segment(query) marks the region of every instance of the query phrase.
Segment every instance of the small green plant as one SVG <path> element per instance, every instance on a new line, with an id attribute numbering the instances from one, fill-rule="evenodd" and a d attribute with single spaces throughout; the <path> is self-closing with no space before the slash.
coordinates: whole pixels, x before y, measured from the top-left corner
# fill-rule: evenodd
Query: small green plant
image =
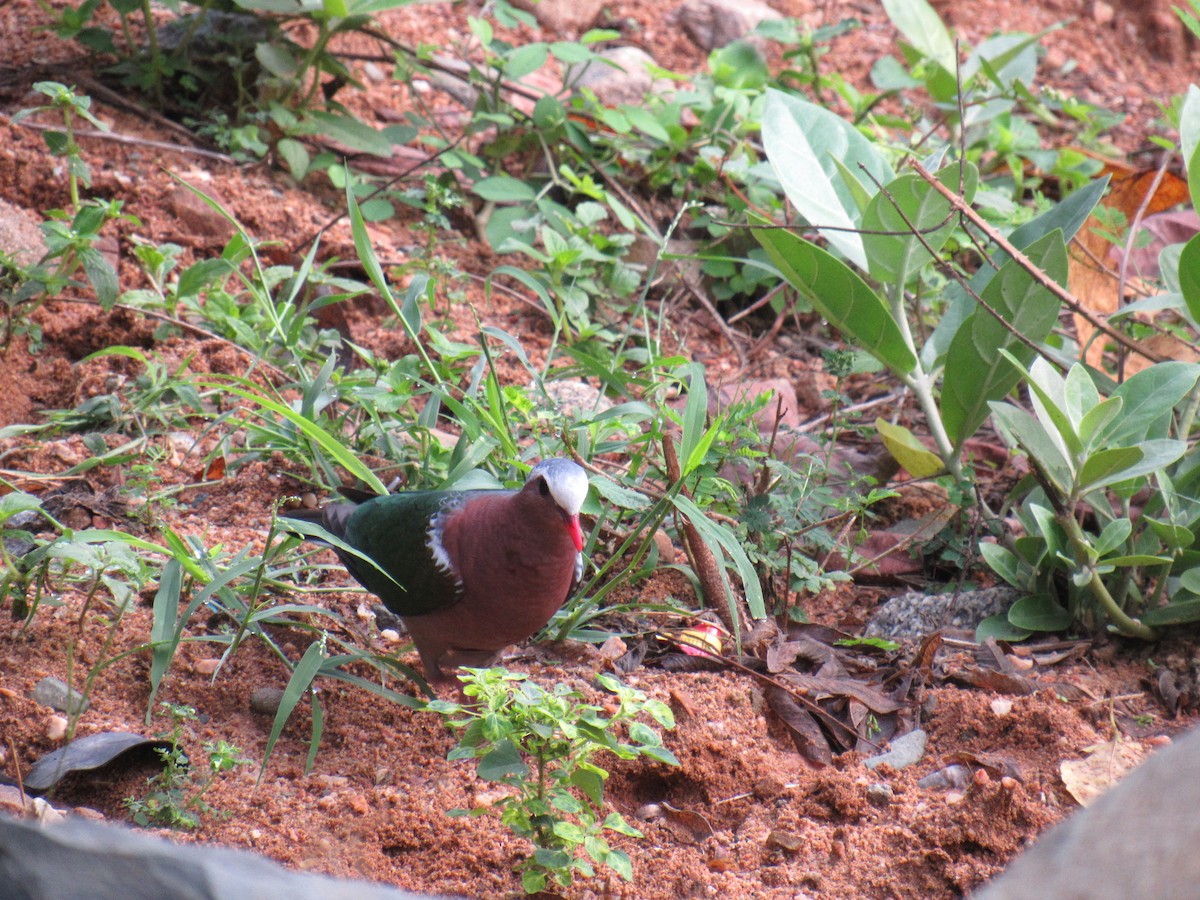
<path id="1" fill-rule="evenodd" d="M 181 744 L 189 723 L 197 719 L 195 708 L 163 702 L 161 706 L 171 719 L 170 730 L 158 734 L 171 745 L 157 750 L 163 762 L 163 771 L 148 779 L 150 790 L 144 798 L 128 798 L 124 801 L 133 821 L 140 826 L 154 826 L 181 829 L 200 828 L 202 816 L 213 815 L 223 817 L 229 814 L 214 808 L 204 800 L 204 795 L 220 777 L 249 761 L 242 758 L 239 748 L 223 740 L 204 742 L 202 746 L 207 762 L 204 772 L 194 771 Z"/>
<path id="2" fill-rule="evenodd" d="M 82 156 L 75 137 L 75 119 L 80 118 L 102 131 L 108 131 L 108 126 L 90 113 L 91 97 L 77 95 L 74 89 L 57 82 L 36 82 L 32 88 L 50 99 L 47 105 L 19 110 L 11 119 L 14 123 L 36 114 L 44 112 L 58 112 L 63 118 L 63 130 L 48 129 L 43 132 L 43 137 L 52 155 L 66 160 L 71 208 L 77 210 L 80 204 L 79 185 L 90 187 L 90 171 Z"/>
<path id="3" fill-rule="evenodd" d="M 1179 462 L 1187 450 L 1186 442 L 1172 437 L 1174 410 L 1183 404 L 1180 434 L 1188 432 L 1195 412 L 1200 365 L 1180 362 L 1161 362 L 1132 376 L 1103 398 L 1087 368 L 1075 363 L 1064 377 L 1040 357 L 1026 373 L 1033 415 L 1009 403 L 992 403 L 996 423 L 1028 456 L 1033 475 L 1025 481 L 1018 516 L 1026 532 L 1008 547 L 987 543 L 980 548 L 988 564 L 1007 581 L 1026 593 L 1000 621 L 986 624 L 1022 638 L 1033 631 L 1062 630 L 1075 623 L 1096 627 L 1106 625 L 1122 634 L 1145 639 L 1154 638 L 1154 625 L 1191 621 L 1198 617 L 1195 588 L 1200 586 L 1194 542 L 1199 519 L 1193 488 L 1195 462 Z M 1149 486 L 1154 493 L 1136 515 L 1131 508 L 1134 496 Z M 1173 603 L 1159 606 L 1169 592 Z M 1143 592 L 1142 585 L 1154 585 L 1151 593 Z"/>
<path id="4" fill-rule="evenodd" d="M 465 704 L 436 700 L 427 706 L 463 734 L 448 759 L 478 759 L 477 772 L 481 778 L 507 786 L 513 792 L 488 807 L 450 810 L 450 814 L 480 816 L 499 808 L 502 820 L 515 834 L 532 842 L 535 852 L 518 867 L 526 893 L 541 891 L 550 883 L 569 886 L 577 873 L 590 877 L 594 874 L 593 862 L 611 869 L 630 881 L 633 866 L 627 854 L 608 845 L 605 831 L 640 838 L 641 833 L 616 812 L 604 813 L 603 785 L 609 773 L 591 760 L 604 750 L 624 760 L 642 757 L 676 766 L 679 762 L 663 745 L 656 729 L 636 719 L 644 712 L 665 729 L 675 727 L 670 708 L 608 675 L 597 676 L 600 685 L 617 696 L 616 712 L 585 702 L 582 694 L 561 684 L 549 691 L 503 668 L 465 670 L 463 692 L 475 702 Z"/>

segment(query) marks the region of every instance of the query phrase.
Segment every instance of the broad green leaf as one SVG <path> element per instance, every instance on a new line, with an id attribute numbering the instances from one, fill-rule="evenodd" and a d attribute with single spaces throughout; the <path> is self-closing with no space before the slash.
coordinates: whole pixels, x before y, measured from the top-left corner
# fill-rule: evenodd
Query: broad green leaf
<path id="1" fill-rule="evenodd" d="M 1026 580 L 1022 574 L 1022 566 L 1020 560 L 1009 550 L 997 543 L 985 542 L 979 545 L 979 550 L 985 561 L 992 570 L 1011 586 L 1023 590 L 1027 587 Z"/>
<path id="2" fill-rule="evenodd" d="M 875 424 L 884 445 L 893 458 L 914 478 L 927 478 L 941 473 L 945 468 L 943 461 L 938 455 L 927 449 L 911 431 L 903 426 L 893 424 L 882 418 L 877 418 Z"/>
<path id="3" fill-rule="evenodd" d="M 644 494 L 627 487 L 607 477 L 597 477 L 592 480 L 592 485 L 600 496 L 621 509 L 642 510 L 650 507 L 650 502 Z"/>
<path id="4" fill-rule="evenodd" d="M 1109 557 L 1100 561 L 1104 566 L 1117 567 L 1149 567 L 1166 565 L 1172 563 L 1172 557 L 1148 554 L 1136 554 L 1123 556 Z"/>
<path id="5" fill-rule="evenodd" d="M 985 619 L 976 627 L 975 636 L 975 641 L 981 643 L 990 637 L 997 640 L 1014 641 L 1021 641 L 1030 637 L 1033 632 L 1014 626 L 1009 622 L 1006 614 L 998 614 Z"/>
<path id="6" fill-rule="evenodd" d="M 1113 396 L 1099 403 L 1089 410 L 1085 411 L 1081 417 L 1078 428 L 1078 432 L 1085 449 L 1090 449 L 1099 441 L 1094 441 L 1097 435 L 1117 418 L 1124 408 L 1124 403 L 1122 398 L 1118 396 Z"/>
<path id="7" fill-rule="evenodd" d="M 508 175 L 496 175 L 482 179 L 474 184 L 472 191 L 485 200 L 496 202 L 513 203 L 526 203 L 533 202 L 537 197 L 537 192 L 526 182 Z"/>
<path id="8" fill-rule="evenodd" d="M 1060 494 L 1064 497 L 1069 495 L 1074 478 L 1074 470 L 1065 457 L 1059 444 L 1054 441 L 1039 421 L 1022 410 L 1007 403 L 992 402 L 991 407 L 994 422 L 1023 448 L 1028 455 L 1037 460 Z"/>
<path id="9" fill-rule="evenodd" d="M 1073 471 L 1083 452 L 1082 444 L 1066 411 L 1065 380 L 1046 359 L 1038 356 L 1028 370 L 1026 379 L 1031 403 L 1039 420 L 1046 426 L 1047 432 L 1060 446 L 1068 459 L 1072 461 Z M 1002 351 L 1010 358 L 1015 360 L 1014 356 L 1006 351 Z M 1077 362 L 1074 367 L 1083 368 Z"/>
<path id="10" fill-rule="evenodd" d="M 1070 627 L 1072 620 L 1070 613 L 1049 594 L 1036 594 L 1019 599 L 1010 609 L 1007 616 L 1009 623 L 1018 628 L 1030 631 L 1061 631 Z"/>
<path id="11" fill-rule="evenodd" d="M 1166 433 L 1158 434 L 1152 433 L 1152 425 L 1161 420 L 1193 390 L 1200 375 L 1200 365 L 1181 361 L 1163 361 L 1136 373 L 1112 391 L 1112 398 L 1121 398 L 1123 402 L 1123 414 L 1102 431 L 1102 440 L 1111 445 L 1132 445 L 1152 437 L 1164 437 Z"/>
<path id="12" fill-rule="evenodd" d="M 916 359 L 886 304 L 850 267 L 832 255 L 789 231 L 776 228 L 756 228 L 754 233 L 784 277 L 829 323 L 897 374 L 903 376 L 911 372 L 916 364 Z M 768 224 L 767 220 L 752 215 L 753 222 Z"/>
<path id="13" fill-rule="evenodd" d="M 948 72 L 953 73 L 958 67 L 954 41 L 938 14 L 926 0 L 882 0 L 882 4 L 891 22 L 914 48 L 937 63 Z"/>
<path id="14" fill-rule="evenodd" d="M 1092 182 L 1073 193 L 1045 213 L 1015 229 L 1008 238 L 1010 244 L 1022 251 L 1055 230 L 1061 231 L 1065 242 L 1070 241 L 1104 195 L 1109 180 L 1107 176 Z M 959 284 L 951 284 L 946 291 L 946 310 L 930 338 L 922 349 L 921 357 L 926 369 L 932 369 L 941 361 L 962 323 L 976 308 L 972 298 Z M 969 285 L 974 294 L 981 294 L 997 272 L 1010 258 L 1007 252 L 995 248 L 991 255 L 991 265 L 982 266 L 970 280 Z"/>
<path id="15" fill-rule="evenodd" d="M 1133 526 L 1131 521 L 1125 517 L 1108 522 L 1094 544 L 1094 549 L 1101 558 L 1115 550 L 1125 542 L 1132 532 Z"/>
<path id="16" fill-rule="evenodd" d="M 1088 455 L 1080 469 L 1077 480 L 1077 487 L 1081 490 L 1094 489 L 1133 477 L 1124 474 L 1142 462 L 1144 455 L 1141 449 L 1134 447 L 1123 447 L 1097 451 Z"/>
<path id="17" fill-rule="evenodd" d="M 863 240 L 871 275 L 880 282 L 904 285 L 939 252 L 957 226 L 957 216 L 953 214 L 950 202 L 923 179 L 915 174 L 906 174 L 895 179 L 872 197 L 863 218 Z M 978 171 L 973 165 L 967 164 L 962 174 L 966 202 L 972 201 L 978 181 Z M 938 180 L 957 191 L 960 179 L 959 166 L 951 165 L 938 172 Z"/>
<path id="18" fill-rule="evenodd" d="M 386 158 L 391 156 L 393 147 L 392 142 L 378 130 L 349 115 L 313 110 L 307 113 L 297 129 L 297 133 L 319 135 L 336 141 L 354 150 Z"/>
<path id="19" fill-rule="evenodd" d="M 1187 442 L 1168 439 L 1154 439 L 1144 441 L 1136 447 L 1142 454 L 1141 460 L 1120 472 L 1119 476 L 1089 485 L 1090 489 L 1108 485 L 1116 485 L 1151 474 L 1173 463 L 1181 457 L 1187 449 Z"/>
<path id="20" fill-rule="evenodd" d="M 1178 601 L 1174 601 L 1164 606 L 1149 610 L 1140 616 L 1140 621 L 1144 624 L 1153 628 L 1185 624 L 1200 621 L 1200 599 L 1189 593 L 1185 598 Z"/>
<path id="21" fill-rule="evenodd" d="M 972 435 L 989 415 L 989 402 L 1001 399 L 1021 381 L 1021 370 L 1011 364 L 1002 351 L 1007 351 L 1020 362 L 1027 363 L 1034 355 L 1034 351 L 981 306 L 962 323 L 946 354 L 940 414 L 947 433 L 957 449 Z M 1057 321 L 1061 301 L 1015 261 L 1010 260 L 987 285 L 981 296 L 982 300 L 1014 330 L 1036 344 L 1044 341 Z M 1065 283 L 1067 275 L 1067 251 L 1060 232 L 1053 231 L 1028 248 L 1027 255 L 1036 266 L 1059 283 Z"/>
<path id="22" fill-rule="evenodd" d="M 549 50 L 547 44 L 543 42 L 533 42 L 517 47 L 507 56 L 503 69 L 506 77 L 513 80 L 518 80 L 530 74 L 540 68 L 547 61 Z"/>
<path id="23" fill-rule="evenodd" d="M 665 144 L 671 143 L 671 137 L 663 125 L 646 109 L 640 106 L 622 106 L 621 108 L 629 120 L 632 126 L 644 134 Z"/>
<path id="24" fill-rule="evenodd" d="M 1200 178 L 1200 165 L 1196 165 L 1196 154 L 1200 147 L 1200 87 L 1194 84 L 1189 84 L 1181 109 L 1179 129 L 1181 155 L 1186 164 L 1192 203 L 1194 207 L 1200 207 L 1200 191 L 1196 190 L 1194 178 Z"/>
<path id="25" fill-rule="evenodd" d="M 838 160 L 854 172 L 861 164 L 878 183 L 890 183 L 894 177 L 892 170 L 875 146 L 852 125 L 824 108 L 794 96 L 772 89 L 767 92 L 762 119 L 762 135 L 769 162 L 786 194 L 801 216 L 820 231 L 829 243 L 862 270 L 867 270 L 867 261 L 861 238 L 855 231 L 858 227 L 857 205 L 838 175 Z"/>
<path id="26" fill-rule="evenodd" d="M 519 748 L 510 740 L 506 738 L 497 741 L 492 749 L 479 760 L 477 774 L 486 781 L 501 782 L 510 777 L 525 778 L 529 773 L 529 769 L 523 760 Z"/>
<path id="27" fill-rule="evenodd" d="M 1063 408 L 1072 426 L 1073 431 L 1082 437 L 1081 424 L 1085 415 L 1096 408 L 1100 402 L 1100 395 L 1092 378 L 1085 367 L 1081 365 L 1074 365 L 1068 372 L 1063 384 Z"/>
<path id="28" fill-rule="evenodd" d="M 1188 310 L 1194 320 L 1200 319 L 1200 234 L 1195 234 L 1187 241 L 1180 254 L 1178 273 L 1181 291 Z M 1198 149 L 1196 168 L 1200 169 L 1200 149 Z"/>
<path id="29" fill-rule="evenodd" d="M 1171 550 L 1180 550 L 1192 546 L 1196 539 L 1194 532 L 1183 526 L 1147 517 L 1142 520 L 1148 524 L 1158 538 Z"/>

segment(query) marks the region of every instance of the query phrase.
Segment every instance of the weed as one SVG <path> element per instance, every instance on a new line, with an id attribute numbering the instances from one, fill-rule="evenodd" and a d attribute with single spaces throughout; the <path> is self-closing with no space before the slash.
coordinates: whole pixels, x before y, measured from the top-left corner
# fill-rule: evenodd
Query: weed
<path id="1" fill-rule="evenodd" d="M 463 704 L 439 700 L 430 702 L 426 708 L 444 717 L 450 726 L 463 734 L 448 759 L 477 759 L 477 775 L 514 791 L 488 807 L 450 810 L 450 814 L 479 816 L 498 808 L 503 822 L 517 835 L 530 841 L 535 852 L 518 867 L 526 893 L 540 892 L 551 882 L 564 887 L 571 884 L 576 874 L 594 876 L 593 862 L 611 869 L 631 881 L 633 868 L 627 854 L 610 846 L 605 831 L 640 838 L 641 833 L 616 812 L 605 813 L 603 788 L 609 773 L 591 760 L 604 750 L 622 759 L 646 758 L 676 766 L 678 762 L 653 728 L 635 720 L 644 712 L 665 729 L 675 727 L 669 708 L 607 675 L 598 676 L 599 685 L 616 695 L 617 711 L 583 702 L 583 695 L 560 684 L 548 692 L 518 674 L 497 668 L 465 670 L 463 693 L 474 701 Z"/>
<path id="2" fill-rule="evenodd" d="M 229 813 L 214 809 L 203 797 L 218 779 L 241 765 L 248 764 L 237 747 L 223 740 L 204 742 L 201 747 L 206 759 L 204 771 L 199 773 L 193 769 L 182 744 L 190 723 L 197 719 L 196 710 L 192 707 L 163 702 L 161 706 L 170 717 L 170 729 L 157 735 L 170 743 L 169 747 L 156 750 L 163 762 L 163 771 L 148 779 L 149 791 L 144 798 L 126 798 L 124 802 L 132 820 L 138 825 L 190 830 L 200 828 L 202 816 L 226 817 Z"/>

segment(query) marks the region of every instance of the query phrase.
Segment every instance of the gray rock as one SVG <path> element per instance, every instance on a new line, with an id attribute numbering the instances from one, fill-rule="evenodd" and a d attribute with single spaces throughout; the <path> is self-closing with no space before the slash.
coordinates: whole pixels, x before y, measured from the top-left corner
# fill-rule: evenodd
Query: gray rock
<path id="1" fill-rule="evenodd" d="M 639 48 L 628 46 L 622 46 L 602 51 L 597 54 L 617 66 L 594 61 L 588 63 L 578 79 L 578 84 L 593 91 L 604 104 L 612 106 L 622 104 L 641 105 L 649 93 L 663 93 L 673 89 L 672 83 L 665 79 L 654 79 L 647 67 L 658 65 L 648 53 Z"/>
<path id="2" fill-rule="evenodd" d="M 888 751 L 864 760 L 864 765 L 872 769 L 882 764 L 887 764 L 893 768 L 899 770 L 920 761 L 924 754 L 927 741 L 927 735 L 923 730 L 915 729 L 914 730 L 892 740 Z"/>
<path id="3" fill-rule="evenodd" d="M 81 714 L 89 708 L 90 702 L 81 694 L 56 677 L 48 676 L 38 682 L 30 692 L 31 699 L 69 715 Z"/>
<path id="4" fill-rule="evenodd" d="M 671 14 L 672 18 L 698 47 L 705 50 L 716 49 L 743 38 L 761 22 L 767 19 L 781 19 L 781 14 L 760 0 L 686 0 Z"/>
<path id="5" fill-rule="evenodd" d="M 982 590 L 943 594 L 925 594 L 910 592 L 888 601 L 878 609 L 866 626 L 865 633 L 869 636 L 897 639 L 919 639 L 940 630 L 951 629 L 973 633 L 978 624 L 990 616 L 1005 612 L 1020 596 L 1019 592 L 1009 586 L 998 586 Z"/>
<path id="6" fill-rule="evenodd" d="M 1200 781 L 1200 729 L 1194 729 L 1175 743 L 1155 753 L 1091 806 L 1077 812 L 1041 837 L 999 876 L 974 896 L 976 900 L 1025 900 L 1029 898 L 1054 898 L 1058 900 L 1128 900 L 1132 898 L 1156 898 L 1160 900 L 1189 900 L 1198 896 L 1200 881 Z"/>
<path id="7" fill-rule="evenodd" d="M 584 31 L 594 26 L 606 4 L 606 0 L 512 0 L 514 6 L 531 12 L 540 25 L 546 30 L 556 35 L 565 35 Z"/>
<path id="8" fill-rule="evenodd" d="M 142 900 L 273 900 L 282 896 L 292 900 L 411 900 L 419 895 L 386 886 L 295 872 L 248 852 L 191 845 L 179 845 L 122 828 L 71 819 L 59 825 L 45 828 L 0 816 L 0 894 L 7 900 Z"/>

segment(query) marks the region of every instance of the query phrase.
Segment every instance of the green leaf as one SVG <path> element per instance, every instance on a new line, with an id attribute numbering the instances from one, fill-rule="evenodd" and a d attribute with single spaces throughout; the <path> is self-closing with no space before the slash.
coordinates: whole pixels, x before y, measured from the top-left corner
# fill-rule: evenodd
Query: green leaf
<path id="1" fill-rule="evenodd" d="M 622 105 L 620 108 L 625 114 L 632 126 L 644 134 L 665 144 L 669 144 L 671 140 L 670 136 L 665 127 L 644 107 Z"/>
<path id="2" fill-rule="evenodd" d="M 310 110 L 297 128 L 297 133 L 319 135 L 336 141 L 353 150 L 387 158 L 392 155 L 392 142 L 378 130 L 349 115 Z"/>
<path id="3" fill-rule="evenodd" d="M 916 358 L 885 302 L 846 264 L 792 232 L 775 228 L 755 228 L 754 234 L 785 278 L 828 322 L 897 374 L 906 376 L 916 366 Z M 767 220 L 751 214 L 751 222 L 768 225 Z"/>
<path id="4" fill-rule="evenodd" d="M 1123 447 L 1097 451 L 1089 455 L 1084 461 L 1077 478 L 1077 489 L 1088 490 L 1125 480 L 1129 477 L 1124 474 L 1142 462 L 1144 455 L 1143 451 L 1136 447 Z"/>
<path id="5" fill-rule="evenodd" d="M 1104 195 L 1109 180 L 1107 176 L 1091 182 L 1036 218 L 1016 228 L 1009 236 L 1009 244 L 1022 251 L 1055 230 L 1061 231 L 1065 242 L 1070 242 Z M 951 284 L 946 291 L 946 310 L 930 338 L 922 349 L 921 358 L 927 369 L 933 369 L 944 355 L 965 318 L 975 311 L 974 301 L 959 284 Z M 995 248 L 991 255 L 992 264 L 983 266 L 970 278 L 969 287 L 976 294 L 981 294 L 997 272 L 1010 258 L 1007 252 Z"/>
<path id="6" fill-rule="evenodd" d="M 219 380 L 205 383 L 206 386 L 234 394 L 286 419 L 296 426 L 305 436 L 317 444 L 339 464 L 365 483 L 375 494 L 388 494 L 387 488 L 365 464 L 335 437 L 327 432 L 316 423 L 297 412 L 289 406 L 243 388 Z"/>
<path id="7" fill-rule="evenodd" d="M 1094 551 L 1102 558 L 1122 545 L 1129 537 L 1133 529 L 1133 523 L 1125 517 L 1111 521 L 1106 525 L 1094 544 Z"/>
<path id="8" fill-rule="evenodd" d="M 545 42 L 533 42 L 518 47 L 511 51 L 504 64 L 503 70 L 506 77 L 513 80 L 518 80 L 530 74 L 543 66 L 548 58 L 549 47 Z"/>
<path id="9" fill-rule="evenodd" d="M 801 216 L 818 229 L 828 242 L 862 270 L 867 270 L 867 260 L 861 237 L 855 231 L 858 226 L 858 207 L 849 191 L 837 176 L 839 160 L 852 172 L 862 165 L 877 183 L 886 184 L 894 179 L 892 170 L 875 146 L 851 124 L 820 106 L 771 88 L 762 111 L 762 135 L 769 162 L 786 194 Z"/>
<path id="10" fill-rule="evenodd" d="M 1195 234 L 1188 240 L 1181 251 L 1178 270 L 1179 274 L 1180 288 L 1189 312 L 1193 320 L 1200 319 L 1200 234 Z M 1199 149 L 1196 157 L 1200 157 Z M 1200 159 L 1196 163 L 1200 167 Z"/>
<path id="11" fill-rule="evenodd" d="M 1022 372 L 1010 363 L 1003 351 L 1007 351 L 1020 362 L 1027 363 L 1036 352 L 1017 338 L 1004 323 L 1037 345 L 1044 341 L 1057 321 L 1061 301 L 1015 261 L 1010 260 L 988 284 L 981 295 L 984 302 L 1002 318 L 1003 322 L 982 308 L 977 309 L 964 321 L 952 340 L 946 355 L 940 412 L 946 432 L 957 449 L 975 432 L 987 417 L 990 403 L 1001 399 L 1019 383 Z M 1053 231 L 1028 248 L 1027 255 L 1036 266 L 1060 284 L 1067 279 L 1067 254 L 1061 232 Z"/>
<path id="12" fill-rule="evenodd" d="M 511 777 L 522 779 L 529 775 L 529 770 L 522 758 L 520 751 L 511 740 L 505 738 L 496 742 L 494 746 L 478 763 L 477 774 L 486 781 L 502 782 Z"/>
<path id="13" fill-rule="evenodd" d="M 1021 641 L 1026 639 L 1034 632 L 1012 625 L 1008 620 L 1007 615 L 1002 613 L 984 619 L 977 627 L 975 633 L 975 641 L 981 643 L 990 637 L 997 640 L 1012 641 Z"/>
<path id="14" fill-rule="evenodd" d="M 324 661 L 323 641 L 319 639 L 311 643 L 300 660 L 296 665 L 285 688 L 264 750 L 264 754 L 257 782 L 261 783 L 274 747 L 283 729 L 303 694 L 308 691 L 319 672 Z"/>
<path id="15" fill-rule="evenodd" d="M 949 201 L 922 178 L 914 174 L 906 174 L 895 179 L 872 197 L 863 216 L 863 241 L 871 275 L 880 282 L 905 285 L 941 250 L 958 224 Z M 978 170 L 968 163 L 962 172 L 965 200 L 969 203 L 974 195 L 978 180 Z M 960 167 L 954 165 L 943 168 L 936 177 L 948 187 L 957 191 L 960 179 Z"/>
<path id="16" fill-rule="evenodd" d="M 1034 632 L 1043 631 L 1062 631 L 1068 629 L 1072 622 L 1071 614 L 1049 594 L 1036 594 L 1020 598 L 1010 609 L 1007 617 L 1010 624 L 1020 629 Z"/>
<path id="17" fill-rule="evenodd" d="M 891 22 L 914 48 L 940 65 L 946 71 L 952 73 L 956 71 L 957 63 L 954 41 L 938 14 L 926 0 L 882 0 L 882 4 Z"/>
<path id="18" fill-rule="evenodd" d="M 506 203 L 530 203 L 537 199 L 537 192 L 526 182 L 508 175 L 496 175 L 482 179 L 474 184 L 472 191 L 485 200 Z"/>
<path id="19" fill-rule="evenodd" d="M 979 551 L 990 568 L 1010 585 L 1020 590 L 1027 589 L 1027 578 L 1024 577 L 1022 564 L 1015 554 L 999 544 L 988 542 L 979 544 Z"/>
<path id="20" fill-rule="evenodd" d="M 1186 624 L 1200 621 L 1200 599 L 1188 593 L 1187 598 L 1172 602 L 1164 606 L 1149 610 L 1140 616 L 1140 621 L 1145 625 L 1156 628 L 1166 626 Z"/>
<path id="21" fill-rule="evenodd" d="M 1154 426 L 1163 420 L 1193 390 L 1200 375 L 1200 365 L 1181 361 L 1163 361 L 1155 364 L 1134 374 L 1115 389 L 1109 398 L 1121 398 L 1123 402 L 1122 414 L 1099 433 L 1095 441 L 1119 446 L 1135 445 L 1149 438 L 1165 437 L 1167 432 L 1156 433 Z"/>
<path id="22" fill-rule="evenodd" d="M 882 418 L 877 418 L 875 422 L 876 428 L 885 447 L 895 460 L 914 478 L 928 478 L 941 473 L 945 467 L 940 457 L 925 447 L 911 431 L 903 426 L 893 424 Z"/>

